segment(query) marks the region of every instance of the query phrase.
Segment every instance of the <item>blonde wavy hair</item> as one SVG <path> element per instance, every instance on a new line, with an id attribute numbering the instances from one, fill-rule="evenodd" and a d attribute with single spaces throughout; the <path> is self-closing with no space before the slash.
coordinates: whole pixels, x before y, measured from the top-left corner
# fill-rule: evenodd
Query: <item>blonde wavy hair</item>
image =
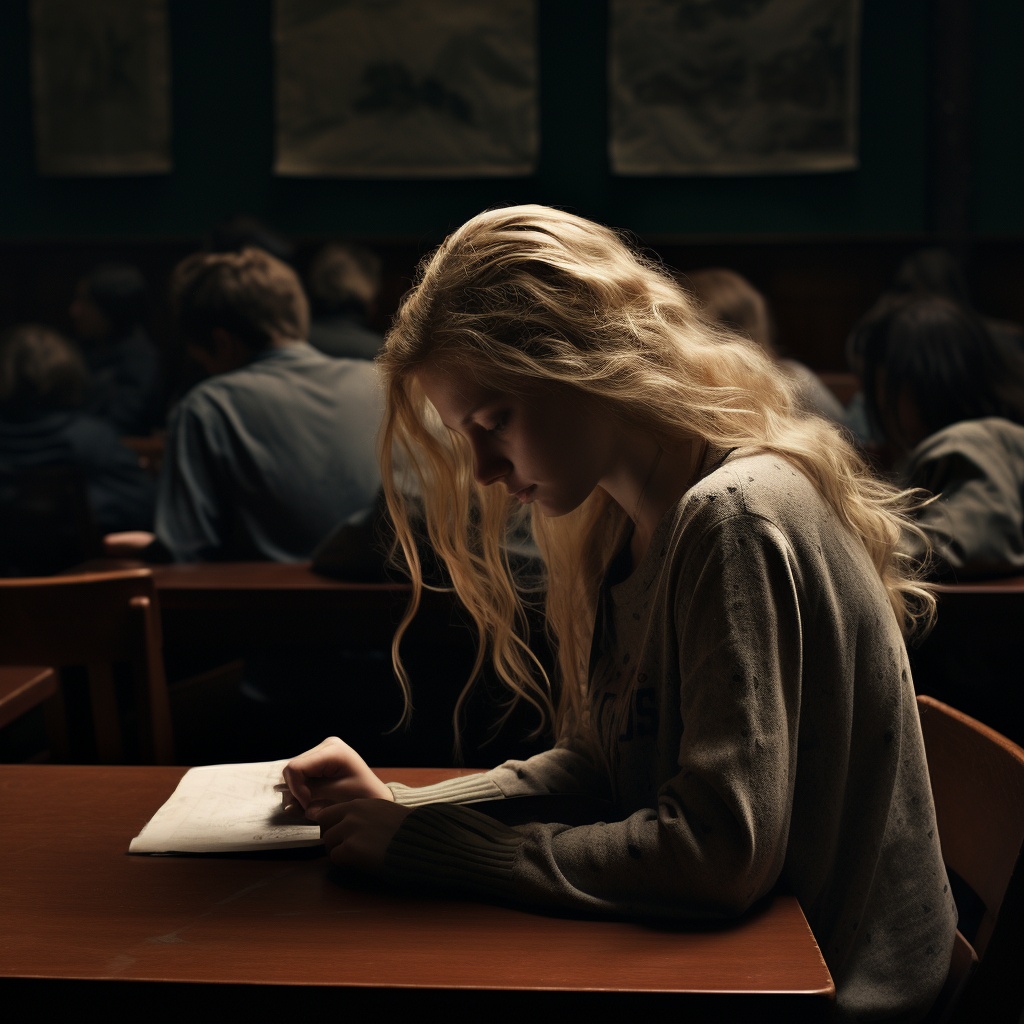
<path id="1" fill-rule="evenodd" d="M 916 565 L 896 549 L 914 499 L 877 478 L 838 428 L 799 410 L 790 381 L 754 343 L 710 322 L 687 293 L 661 267 L 632 249 L 613 230 L 557 209 L 528 205 L 486 211 L 464 224 L 421 264 L 414 286 L 404 298 L 379 360 L 387 392 L 381 441 L 382 478 L 395 533 L 393 555 L 412 577 L 412 599 L 393 641 L 393 661 L 406 697 L 406 719 L 411 712 L 411 690 L 399 654 L 400 640 L 419 607 L 424 585 L 416 538 L 424 535 L 445 566 L 455 593 L 475 622 L 479 643 L 476 662 L 455 712 L 457 727 L 463 702 L 489 654 L 495 672 L 511 692 L 509 711 L 518 699 L 530 702 L 559 737 L 587 720 L 587 664 L 600 585 L 610 561 L 629 535 L 629 517 L 600 486 L 573 513 L 549 519 L 497 488 L 475 481 L 469 445 L 460 434 L 443 429 L 416 376 L 422 368 L 450 369 L 489 389 L 526 397 L 555 382 L 588 394 L 624 423 L 646 432 L 665 449 L 693 436 L 739 455 L 773 452 L 799 468 L 870 555 L 904 634 L 934 618 L 935 602 Z M 516 571 L 507 540 L 529 515 L 545 569 L 539 587 Z M 540 604 L 556 659 L 554 680 L 529 649 L 528 607 Z M 414 503 L 395 477 L 400 463 L 418 495 Z"/>

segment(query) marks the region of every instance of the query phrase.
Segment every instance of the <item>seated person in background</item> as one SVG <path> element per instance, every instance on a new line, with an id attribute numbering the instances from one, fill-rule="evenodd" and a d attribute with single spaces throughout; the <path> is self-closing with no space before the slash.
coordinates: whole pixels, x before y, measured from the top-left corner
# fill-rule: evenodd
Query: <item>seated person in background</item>
<path id="1" fill-rule="evenodd" d="M 95 525 L 104 531 L 149 529 L 153 518 L 155 483 L 141 466 L 137 455 L 121 443 L 119 434 L 110 424 L 80 409 L 89 380 L 79 351 L 55 331 L 40 325 L 21 325 L 0 335 L 0 476 L 8 479 L 46 466 L 73 465 L 81 469 Z"/>
<path id="2" fill-rule="evenodd" d="M 938 496 L 936 501 L 918 508 L 916 516 L 932 543 L 933 572 L 938 576 L 985 576 L 1024 572 L 1024 357 L 999 344 L 977 314 L 936 296 L 920 295 L 884 298 L 855 329 L 855 344 L 863 356 L 863 383 L 867 412 L 900 456 L 897 472 L 904 487 L 921 487 Z M 924 542 L 909 534 L 904 544 L 917 558 L 924 554 Z"/>
<path id="3" fill-rule="evenodd" d="M 188 561 L 265 559 L 286 562 L 306 560 L 334 526 L 373 505 L 380 481 L 375 444 L 381 414 L 376 372 L 366 361 L 331 359 L 314 350 L 304 339 L 308 328 L 308 306 L 298 278 L 288 266 L 258 248 L 248 248 L 239 253 L 197 253 L 176 267 L 170 288 L 179 331 L 191 354 L 213 375 L 190 390 L 171 414 L 158 497 L 155 541 L 143 556 Z M 107 538 L 108 554 L 137 554 L 153 540 L 152 536 Z"/>
<path id="4" fill-rule="evenodd" d="M 121 435 L 147 435 L 163 421 L 163 402 L 160 357 L 144 328 L 149 306 L 148 290 L 144 277 L 137 268 L 128 264 L 112 263 L 99 266 L 79 282 L 69 313 L 90 374 L 90 381 L 82 410 L 109 422 Z"/>
<path id="5" fill-rule="evenodd" d="M 890 288 L 881 296 L 875 308 L 879 309 L 900 298 L 931 296 L 941 298 L 961 308 L 982 321 L 999 345 L 1007 347 L 1011 352 L 1024 350 L 1024 340 L 1020 326 L 1009 322 L 981 316 L 974 307 L 961 262 L 948 250 L 941 247 L 929 247 L 914 251 L 902 261 L 893 278 Z M 863 388 L 847 404 L 846 423 L 861 444 L 876 448 L 886 443 L 878 424 L 869 418 Z M 863 354 L 859 349 L 863 339 L 856 328 L 847 340 L 847 358 L 851 371 L 863 378 Z"/>
<path id="6" fill-rule="evenodd" d="M 710 268 L 687 273 L 682 282 L 697 296 L 705 315 L 712 320 L 746 335 L 771 356 L 779 367 L 797 384 L 799 402 L 809 411 L 816 412 L 838 422 L 843 422 L 845 414 L 843 406 L 832 392 L 808 366 L 794 359 L 780 357 L 773 340 L 774 331 L 766 300 L 745 278 L 732 270 L 721 268 Z"/>
<path id="7" fill-rule="evenodd" d="M 381 260 L 376 254 L 362 247 L 349 244 L 329 243 L 322 247 L 310 264 L 306 280 L 313 315 L 309 333 L 309 343 L 326 354 L 337 357 L 374 359 L 383 344 L 383 338 L 365 326 L 381 288 Z"/>

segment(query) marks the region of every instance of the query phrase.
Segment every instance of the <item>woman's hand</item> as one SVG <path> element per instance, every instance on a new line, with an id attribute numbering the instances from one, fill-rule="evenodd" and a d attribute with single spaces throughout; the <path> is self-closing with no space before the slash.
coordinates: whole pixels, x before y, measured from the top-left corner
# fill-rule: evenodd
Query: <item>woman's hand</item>
<path id="1" fill-rule="evenodd" d="M 335 736 L 331 736 L 313 748 L 294 758 L 284 767 L 283 776 L 289 790 L 284 796 L 285 809 L 290 809 L 296 801 L 310 818 L 316 819 L 316 812 L 332 805 L 365 798 L 393 802 L 393 794 L 376 776 L 354 749 Z"/>
<path id="2" fill-rule="evenodd" d="M 379 872 L 388 845 L 406 817 L 415 809 L 380 799 L 352 799 L 314 812 L 315 819 L 321 825 L 321 835 L 331 860 L 339 866 L 352 867 L 372 873 Z"/>

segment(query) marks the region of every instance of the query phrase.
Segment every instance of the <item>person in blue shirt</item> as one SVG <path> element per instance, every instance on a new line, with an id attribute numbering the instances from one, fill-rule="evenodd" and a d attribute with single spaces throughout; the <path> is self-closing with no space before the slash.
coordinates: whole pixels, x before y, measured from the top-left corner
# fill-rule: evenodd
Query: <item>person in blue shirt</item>
<path id="1" fill-rule="evenodd" d="M 376 372 L 368 361 L 328 358 L 306 343 L 310 312 L 299 280 L 291 268 L 262 250 L 248 247 L 240 252 L 195 254 L 178 265 L 172 278 L 172 301 L 181 337 L 191 354 L 211 375 L 186 394 L 170 416 L 157 507 L 155 534 L 108 538 L 107 552 L 181 561 L 238 560 L 304 561 L 338 524 L 372 507 L 380 484 L 375 441 L 381 413 Z"/>

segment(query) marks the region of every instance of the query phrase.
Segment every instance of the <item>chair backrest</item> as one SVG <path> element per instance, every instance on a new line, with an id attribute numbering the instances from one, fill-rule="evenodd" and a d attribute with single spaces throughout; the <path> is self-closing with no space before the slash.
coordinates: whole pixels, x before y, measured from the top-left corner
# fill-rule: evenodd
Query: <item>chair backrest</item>
<path id="1" fill-rule="evenodd" d="M 58 668 L 84 664 L 89 670 L 94 716 L 101 758 L 115 759 L 120 737 L 111 671 L 113 663 L 127 662 L 132 668 L 136 704 L 145 755 L 161 764 L 174 760 L 169 705 L 162 659 L 162 642 L 158 601 L 151 571 L 145 568 L 115 572 L 35 578 L 0 579 L 0 665 L 46 665 Z"/>
<path id="2" fill-rule="evenodd" d="M 53 464 L 0 475 L 0 576 L 29 576 L 56 573 L 101 553 L 101 541 L 93 520 L 84 475 L 80 467 L 73 464 Z"/>
<path id="3" fill-rule="evenodd" d="M 953 1019 L 984 1020 L 1019 1019 L 1024 1000 L 1024 750 L 989 727 L 932 698 L 921 695 L 918 701 L 944 862 L 972 888 L 986 908 L 973 942 L 981 963 L 967 986 Z"/>

